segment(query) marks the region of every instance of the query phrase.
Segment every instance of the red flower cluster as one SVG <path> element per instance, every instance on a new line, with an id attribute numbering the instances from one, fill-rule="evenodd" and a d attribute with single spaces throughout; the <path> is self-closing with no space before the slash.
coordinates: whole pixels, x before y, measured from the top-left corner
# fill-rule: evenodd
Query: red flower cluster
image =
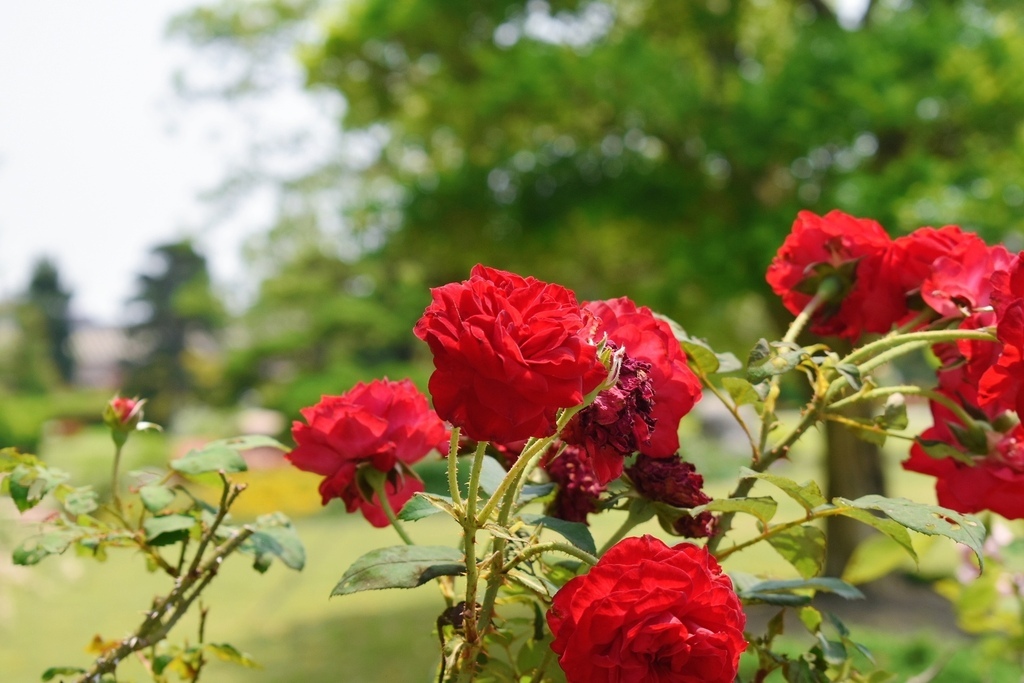
<path id="1" fill-rule="evenodd" d="M 435 368 L 428 385 L 438 414 L 473 440 L 506 442 L 553 435 L 557 410 L 577 405 L 607 376 L 597 357 L 593 337 L 594 318 L 580 307 L 573 293 L 561 286 L 479 265 L 475 266 L 469 280 L 432 289 L 433 300 L 415 327 L 415 334 L 430 346 Z"/>
<path id="2" fill-rule="evenodd" d="M 423 483 L 406 467 L 421 459 L 432 450 L 446 448 L 448 437 L 444 424 L 429 407 L 426 399 L 408 379 L 397 382 L 384 379 L 365 384 L 360 383 L 341 396 L 324 396 L 318 404 L 300 411 L 308 424 L 293 422 L 292 434 L 297 446 L 286 457 L 296 468 L 325 476 L 319 488 L 324 505 L 332 498 L 342 498 L 349 513 L 359 509 L 370 523 L 378 527 L 388 526 L 388 521 L 378 497 L 360 476 L 362 468 L 372 468 L 386 475 L 385 488 L 391 508 L 397 511 L 418 491 L 423 491 Z"/>
<path id="3" fill-rule="evenodd" d="M 574 578 L 557 592 L 546 618 L 554 636 L 552 646 L 569 683 L 675 681 L 682 683 L 731 683 L 735 679 L 739 658 L 747 644 L 744 638 L 745 615 L 730 580 L 705 548 L 687 544 L 670 547 L 650 536 L 627 538 L 611 548 L 587 574 Z"/>

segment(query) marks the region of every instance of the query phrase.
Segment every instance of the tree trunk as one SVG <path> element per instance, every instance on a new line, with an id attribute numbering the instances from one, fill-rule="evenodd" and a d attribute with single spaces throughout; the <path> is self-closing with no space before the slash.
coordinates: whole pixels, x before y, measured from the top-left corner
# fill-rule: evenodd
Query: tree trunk
<path id="1" fill-rule="evenodd" d="M 846 426 L 829 421 L 826 425 L 826 451 L 824 457 L 826 465 L 827 494 L 830 499 L 836 496 L 853 498 L 872 493 L 885 495 L 885 479 L 880 451 L 877 446 L 859 438 Z M 872 533 L 870 527 L 855 520 L 835 515 L 826 519 L 826 530 L 827 538 L 825 575 L 839 577 L 857 545 Z M 851 417 L 867 417 L 871 415 L 871 406 L 859 404 L 846 413 Z"/>

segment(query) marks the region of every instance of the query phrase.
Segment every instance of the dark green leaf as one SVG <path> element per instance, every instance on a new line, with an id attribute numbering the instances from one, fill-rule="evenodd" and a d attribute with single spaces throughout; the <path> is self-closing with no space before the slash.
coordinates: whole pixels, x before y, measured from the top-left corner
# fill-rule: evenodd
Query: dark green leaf
<path id="1" fill-rule="evenodd" d="M 809 524 L 791 528 L 768 536 L 768 543 L 806 579 L 819 575 L 824 569 L 826 541 L 824 532 L 815 526 Z"/>
<path id="2" fill-rule="evenodd" d="M 823 632 L 819 631 L 816 635 L 824 660 L 832 665 L 839 665 L 846 661 L 847 657 L 847 652 L 845 646 L 840 642 L 829 640 Z"/>
<path id="3" fill-rule="evenodd" d="M 548 495 L 554 490 L 555 486 L 554 481 L 541 484 L 531 484 L 525 485 L 522 489 L 517 503 L 521 505 L 531 500 Z"/>
<path id="4" fill-rule="evenodd" d="M 861 374 L 859 367 L 853 364 L 840 364 L 834 367 L 840 375 L 846 379 L 850 387 L 855 391 L 859 391 L 863 386 Z"/>
<path id="5" fill-rule="evenodd" d="M 374 550 L 360 557 L 346 572 L 332 591 L 331 595 L 344 595 L 361 591 L 391 588 L 410 588 L 418 586 L 439 576 L 456 576 L 464 574 L 466 570 L 464 555 L 459 550 L 445 546 L 393 546 Z"/>
<path id="6" fill-rule="evenodd" d="M 169 463 L 172 469 L 179 472 L 192 475 L 222 471 L 226 473 L 242 472 L 247 470 L 247 464 L 237 450 L 226 445 L 213 443 L 200 449 L 192 450 L 184 456 Z"/>
<path id="7" fill-rule="evenodd" d="M 578 522 L 571 522 L 552 517 L 533 514 L 524 514 L 521 518 L 525 524 L 545 527 L 561 535 L 573 545 L 582 550 L 593 555 L 597 552 L 596 546 L 588 526 Z"/>
<path id="8" fill-rule="evenodd" d="M 812 480 L 799 484 L 793 480 L 781 476 L 758 472 L 745 467 L 740 469 L 743 478 L 754 477 L 769 482 L 783 491 L 802 506 L 805 510 L 809 511 L 828 502 L 827 499 L 823 496 L 817 483 Z"/>
<path id="9" fill-rule="evenodd" d="M 884 406 L 883 414 L 875 420 L 876 424 L 884 429 L 896 431 L 906 429 L 909 423 L 907 413 L 905 400 L 902 394 L 893 394 L 887 400 Z"/>
<path id="10" fill-rule="evenodd" d="M 175 491 L 165 486 L 153 484 L 140 487 L 139 493 L 143 504 L 148 511 L 155 514 L 162 512 L 173 502 L 176 497 Z"/>
<path id="11" fill-rule="evenodd" d="M 763 355 L 765 351 L 762 339 L 751 353 L 747 368 L 747 378 L 751 384 L 757 384 L 774 376 L 782 374 L 793 369 L 810 355 L 801 347 L 782 344 L 778 342 L 767 346 L 767 355 Z"/>
<path id="12" fill-rule="evenodd" d="M 970 548 L 977 555 L 979 562 L 983 562 L 982 551 L 985 535 L 984 526 L 974 518 L 942 507 L 918 503 L 902 498 L 888 498 L 877 495 L 867 495 L 846 503 L 856 508 L 881 511 L 896 522 L 912 530 L 928 535 L 939 535 L 949 538 Z"/>
<path id="13" fill-rule="evenodd" d="M 798 594 L 806 592 L 818 592 L 822 591 L 834 593 L 846 599 L 863 599 L 864 595 L 859 589 L 839 579 L 832 577 L 816 577 L 807 579 L 768 580 L 757 583 L 740 592 L 740 597 L 744 597 L 749 594 Z"/>
<path id="14" fill-rule="evenodd" d="M 277 557 L 286 566 L 295 570 L 303 570 L 307 556 L 304 547 L 294 527 L 289 523 L 288 525 L 264 527 L 257 530 L 247 539 L 246 544 L 256 554 L 258 558 L 268 556 Z"/>

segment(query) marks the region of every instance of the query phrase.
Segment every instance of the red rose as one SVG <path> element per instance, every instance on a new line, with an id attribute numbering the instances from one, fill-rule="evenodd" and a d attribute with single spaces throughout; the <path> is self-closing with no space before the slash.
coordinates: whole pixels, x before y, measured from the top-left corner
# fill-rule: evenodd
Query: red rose
<path id="1" fill-rule="evenodd" d="M 747 645 L 743 635 L 745 616 L 731 582 L 707 549 L 685 543 L 671 548 L 652 536 L 626 538 L 611 548 L 587 574 L 574 578 L 557 592 L 546 618 L 554 636 L 552 646 L 569 683 L 644 683 L 652 681 L 671 681 L 675 683 L 733 683 L 737 671 L 739 657 Z"/>
<path id="2" fill-rule="evenodd" d="M 432 450 L 445 448 L 448 437 L 444 424 L 429 407 L 426 399 L 408 379 L 396 382 L 385 379 L 366 384 L 360 383 L 341 396 L 324 396 L 318 404 L 300 411 L 308 424 L 293 422 L 292 434 L 297 446 L 286 457 L 296 468 L 325 476 L 319 488 L 324 506 L 331 498 L 342 498 L 349 513 L 359 509 L 370 523 L 378 527 L 388 526 L 388 521 L 377 496 L 359 476 L 360 468 L 370 467 L 386 474 L 385 490 L 393 510 L 398 510 L 418 491 L 423 491 L 422 482 L 406 467 L 426 456 Z"/>
<path id="3" fill-rule="evenodd" d="M 820 281 L 829 277 L 838 277 L 843 289 L 826 305 L 818 309 L 812 319 L 810 329 L 817 334 L 840 336 L 855 341 L 863 332 L 886 332 L 905 310 L 902 293 L 887 285 L 881 274 L 884 256 L 892 241 L 882 226 L 873 220 L 853 217 L 835 209 L 822 217 L 808 211 L 799 213 L 790 233 L 769 266 L 766 277 L 768 283 L 789 311 L 796 315 L 810 302 Z"/>
<path id="4" fill-rule="evenodd" d="M 955 419 L 944 409 L 933 407 L 936 424 L 921 434 L 921 439 L 949 444 L 969 457 L 973 464 L 948 457 L 930 457 L 918 443 L 912 447 L 909 459 L 902 463 L 904 469 L 936 477 L 936 494 L 939 505 L 964 513 L 975 513 L 988 509 L 1009 519 L 1024 519 L 1024 453 L 1024 426 L 1018 424 L 1005 434 L 994 432 L 988 434 L 988 454 L 970 454 L 967 448 L 960 443 L 947 424 Z"/>
<path id="5" fill-rule="evenodd" d="M 648 444 L 641 444 L 638 451 L 652 457 L 670 457 L 677 453 L 679 446 L 678 430 L 680 421 L 703 396 L 700 381 L 688 366 L 686 356 L 668 323 L 655 317 L 648 307 L 639 307 L 626 297 L 616 299 L 584 303 L 584 307 L 589 310 L 599 319 L 598 335 L 606 335 L 631 358 L 651 364 L 649 372 L 653 395 L 653 404 L 650 415 L 655 422 Z"/>
<path id="6" fill-rule="evenodd" d="M 980 308 L 990 305 L 993 290 L 992 277 L 995 272 L 1009 270 L 1013 257 L 1003 246 L 988 247 L 979 237 L 974 236 L 956 244 L 950 253 L 935 260 L 931 268 L 931 272 L 922 285 L 921 296 L 929 306 L 945 317 L 956 317 L 970 315 Z"/>
<path id="7" fill-rule="evenodd" d="M 557 410 L 577 405 L 607 376 L 591 341 L 593 322 L 590 315 L 581 309 L 573 293 L 564 287 L 478 265 L 474 267 L 469 280 L 432 289 L 433 300 L 415 327 L 415 334 L 431 347 L 435 369 L 428 384 L 437 412 L 472 440 L 508 442 L 554 434 Z"/>
<path id="8" fill-rule="evenodd" d="M 1015 410 L 1019 416 L 1024 416 L 1024 261 L 1016 256 L 1009 271 L 1000 271 L 992 276 L 992 298 L 996 319 L 996 335 L 1001 345 L 999 357 L 995 364 L 986 369 L 979 382 L 979 403 L 991 411 L 998 412 L 1009 409 Z"/>

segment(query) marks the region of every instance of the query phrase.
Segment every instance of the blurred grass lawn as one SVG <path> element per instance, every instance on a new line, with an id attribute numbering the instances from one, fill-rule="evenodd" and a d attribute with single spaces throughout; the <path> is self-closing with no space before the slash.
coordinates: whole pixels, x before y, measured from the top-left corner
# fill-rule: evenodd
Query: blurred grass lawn
<path id="1" fill-rule="evenodd" d="M 211 609 L 206 628 L 209 642 L 228 642 L 253 656 L 264 668 L 253 670 L 214 661 L 203 678 L 220 683 L 362 682 L 421 683 L 433 680 L 439 647 L 432 628 L 444 604 L 433 584 L 406 591 L 379 591 L 328 599 L 330 591 L 352 561 L 373 548 L 400 543 L 392 529 L 373 529 L 358 516 L 339 515 L 340 503 L 334 502 L 326 512 L 319 512 L 318 478 L 289 468 L 252 471 L 243 475 L 251 485 L 236 512 L 243 517 L 279 509 L 294 517 L 308 553 L 306 570 L 298 574 L 275 564 L 264 576 L 252 571 L 245 557 L 231 557 L 205 597 Z M 143 558 L 129 552 L 113 553 L 105 565 L 73 556 L 50 558 L 34 569 L 9 566 L 9 551 L 1 551 L 0 564 L 0 681 L 36 681 L 44 669 L 57 665 L 87 666 L 92 657 L 84 650 L 95 634 L 112 640 L 129 634 L 154 595 L 168 590 L 165 578 L 143 572 Z M 854 635 L 874 648 L 881 661 L 909 674 L 920 672 L 950 646 L 948 635 L 905 632 L 894 622 L 891 632 L 854 629 Z M 89 431 L 47 443 L 43 454 L 51 463 L 76 472 L 86 470 L 85 479 L 102 487 L 109 461 L 108 437 Z M 792 577 L 794 571 L 765 543 L 731 557 L 727 569 Z M 897 465 L 902 453 L 894 450 L 887 455 L 891 493 L 930 502 L 934 499 L 929 478 L 902 472 Z M 961 651 L 934 683 L 1016 680 L 1020 676 L 983 678 L 974 675 L 973 652 L 966 641 L 955 643 Z M 415 540 L 425 544 L 455 544 L 458 538 L 455 524 L 441 514 L 409 525 Z M 814 435 L 774 471 L 800 481 L 817 476 Z M 159 462 L 168 443 L 159 435 L 133 442 L 125 468 Z M 694 456 L 702 471 L 733 472 L 744 460 L 719 453 L 710 446 Z M 622 516 L 605 515 L 595 520 L 594 534 L 599 546 L 622 521 Z M 0 544 L 28 532 L 11 515 L 0 515 Z M 171 636 L 172 643 L 194 640 L 196 622 L 183 619 Z M 708 483 L 711 495 L 725 495 L 735 479 L 724 477 Z M 140 667 L 122 666 L 125 680 L 147 680 Z M 780 499 L 779 521 L 794 516 L 799 508 Z M 939 562 L 956 561 L 952 544 L 944 544 Z M 655 521 L 636 530 L 667 538 Z M 753 495 L 777 495 L 763 481 Z M 739 526 L 738 533 L 752 533 L 753 526 Z"/>

